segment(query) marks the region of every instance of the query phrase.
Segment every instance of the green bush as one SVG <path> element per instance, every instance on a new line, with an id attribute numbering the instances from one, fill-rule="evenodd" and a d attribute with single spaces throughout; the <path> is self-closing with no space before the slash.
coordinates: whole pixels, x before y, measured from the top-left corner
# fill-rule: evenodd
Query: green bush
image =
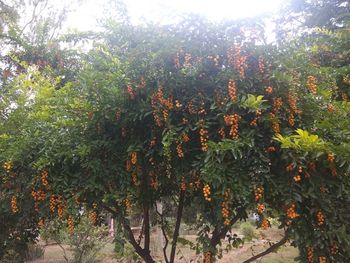
<path id="1" fill-rule="evenodd" d="M 256 234 L 255 229 L 249 222 L 244 222 L 246 223 L 242 223 L 240 227 L 243 235 L 244 235 L 244 240 L 249 241 L 250 241 L 255 238 L 256 238 Z"/>

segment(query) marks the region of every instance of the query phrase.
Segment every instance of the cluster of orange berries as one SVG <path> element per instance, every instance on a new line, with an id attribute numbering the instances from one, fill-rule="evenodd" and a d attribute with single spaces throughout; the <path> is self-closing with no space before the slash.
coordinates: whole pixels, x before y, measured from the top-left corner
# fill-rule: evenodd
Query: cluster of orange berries
<path id="1" fill-rule="evenodd" d="M 227 53 L 228 59 L 229 64 L 230 64 L 239 72 L 241 80 L 242 79 L 244 79 L 245 75 L 245 66 L 247 57 L 241 54 L 241 50 L 240 46 L 236 45 L 234 45 L 230 48 L 229 48 Z"/>
<path id="2" fill-rule="evenodd" d="M 320 256 L 319 259 L 319 263 L 326 263 L 327 261 L 325 256 Z"/>
<path id="3" fill-rule="evenodd" d="M 211 189 L 209 185 L 207 183 L 203 188 L 203 194 L 206 201 L 211 202 L 211 200 L 212 200 L 210 196 L 211 196 Z"/>
<path id="4" fill-rule="evenodd" d="M 181 191 L 186 191 L 186 184 L 185 179 L 186 178 L 182 177 L 181 184 L 180 185 Z"/>
<path id="5" fill-rule="evenodd" d="M 336 109 L 333 104 L 328 104 L 327 107 L 327 111 L 330 112 L 334 112 Z"/>
<path id="6" fill-rule="evenodd" d="M 129 199 L 125 199 L 124 202 L 125 206 L 127 211 L 130 211 L 132 206 L 130 200 Z"/>
<path id="7" fill-rule="evenodd" d="M 277 120 L 276 119 L 276 114 L 271 112 L 270 114 L 270 118 L 272 122 L 271 121 L 271 126 L 272 130 L 276 133 L 279 133 L 280 131 L 280 126 Z"/>
<path id="8" fill-rule="evenodd" d="M 48 186 L 48 179 L 47 181 L 48 176 L 48 172 L 49 171 L 45 170 L 43 172 L 42 170 L 41 177 L 41 181 L 43 186 Z"/>
<path id="9" fill-rule="evenodd" d="M 11 199 L 11 209 L 13 214 L 14 212 L 14 214 L 18 212 L 19 210 L 17 204 L 17 198 L 14 194 Z"/>
<path id="10" fill-rule="evenodd" d="M 237 97 L 236 90 L 236 84 L 234 80 L 232 79 L 230 79 L 228 83 L 228 93 L 230 98 L 233 102 L 236 101 Z"/>
<path id="11" fill-rule="evenodd" d="M 158 179 L 156 173 L 154 171 L 150 171 L 149 173 L 150 179 L 151 177 L 150 182 L 150 186 L 154 189 L 156 189 L 154 190 L 158 189 Z"/>
<path id="12" fill-rule="evenodd" d="M 97 215 L 96 211 L 90 211 L 88 215 L 89 220 L 94 224 L 96 224 L 97 219 Z"/>
<path id="13" fill-rule="evenodd" d="M 308 247 L 307 250 L 307 256 L 309 263 L 313 263 L 314 261 L 314 249 L 312 247 Z"/>
<path id="14" fill-rule="evenodd" d="M 300 182 L 301 180 L 301 176 L 298 174 L 293 177 L 294 182 Z"/>
<path id="15" fill-rule="evenodd" d="M 229 214 L 229 208 L 228 210 L 229 206 L 228 202 L 229 196 L 229 190 L 226 190 L 224 193 L 224 200 L 221 205 L 222 207 L 221 212 L 224 219 L 224 225 L 229 225 L 230 223 L 229 216 L 230 212 Z"/>
<path id="16" fill-rule="evenodd" d="M 337 245 L 335 241 L 333 241 L 331 246 L 330 249 L 332 255 L 336 255 L 338 253 L 338 249 Z"/>
<path id="17" fill-rule="evenodd" d="M 291 163 L 287 165 L 286 170 L 288 172 L 290 172 L 294 170 L 294 166 L 293 163 Z"/>
<path id="18" fill-rule="evenodd" d="M 265 92 L 268 94 L 272 94 L 273 90 L 272 86 L 269 86 L 265 88 Z"/>
<path id="19" fill-rule="evenodd" d="M 335 155 L 332 153 L 328 153 L 327 157 L 327 161 L 330 163 L 333 163 L 335 159 Z"/>
<path id="20" fill-rule="evenodd" d="M 276 152 L 276 148 L 273 146 L 269 146 L 266 150 L 266 152 L 270 153 L 275 152 Z"/>
<path id="21" fill-rule="evenodd" d="M 204 258 L 204 263 L 211 263 L 211 254 L 208 250 L 206 253 L 205 251 Z"/>
<path id="22" fill-rule="evenodd" d="M 300 216 L 296 211 L 296 205 L 293 203 L 287 210 L 287 217 L 290 219 L 294 219 Z"/>
<path id="23" fill-rule="evenodd" d="M 134 185 L 137 185 L 138 181 L 137 173 L 138 172 L 134 171 L 132 173 L 132 181 Z"/>
<path id="24" fill-rule="evenodd" d="M 53 213 L 55 212 L 56 204 L 57 204 L 55 195 L 51 195 L 49 201 L 49 207 L 51 212 Z"/>
<path id="25" fill-rule="evenodd" d="M 319 211 L 316 213 L 316 217 L 318 225 L 321 226 L 323 225 L 325 221 L 325 217 L 323 213 L 321 212 L 323 211 Z"/>
<path id="26" fill-rule="evenodd" d="M 131 160 L 130 158 L 131 164 L 136 165 L 137 161 L 137 152 L 133 151 L 131 154 Z"/>
<path id="27" fill-rule="evenodd" d="M 264 189 L 262 186 L 258 186 L 260 187 L 256 187 L 254 192 L 255 196 L 255 200 L 258 201 L 263 197 Z"/>
<path id="28" fill-rule="evenodd" d="M 259 56 L 258 61 L 258 65 L 259 71 L 262 75 L 265 71 L 265 64 L 263 58 L 264 57 Z"/>
<path id="29" fill-rule="evenodd" d="M 219 130 L 218 128 L 218 134 L 220 135 L 221 139 L 225 139 L 226 135 L 225 130 L 224 128 L 220 128 Z"/>
<path id="30" fill-rule="evenodd" d="M 71 235 L 74 233 L 74 220 L 72 216 L 70 214 L 67 220 L 68 230 Z"/>
<path id="31" fill-rule="evenodd" d="M 217 56 L 209 56 L 206 58 L 210 59 L 214 62 L 215 66 L 219 66 L 219 57 L 220 59 L 219 55 L 215 55 Z"/>
<path id="32" fill-rule="evenodd" d="M 56 200 L 57 208 L 58 217 L 61 218 L 63 218 L 64 213 L 65 209 L 65 205 L 62 197 L 60 196 L 58 196 Z"/>
<path id="33" fill-rule="evenodd" d="M 127 87 L 127 92 L 129 96 L 130 99 L 133 100 L 135 99 L 135 92 L 130 84 L 128 84 Z"/>
<path id="34" fill-rule="evenodd" d="M 300 111 L 297 108 L 297 98 L 296 94 L 290 91 L 288 94 L 288 103 L 290 108 L 290 112 L 294 114 L 294 113 L 298 113 Z"/>
<path id="35" fill-rule="evenodd" d="M 191 65 L 190 61 L 192 57 L 190 53 L 185 53 L 184 60 L 184 67 L 190 67 Z"/>
<path id="36" fill-rule="evenodd" d="M 181 102 L 179 100 L 175 100 L 175 107 L 178 109 L 180 109 L 182 106 Z"/>
<path id="37" fill-rule="evenodd" d="M 280 97 L 276 97 L 278 98 L 274 98 L 273 101 L 273 110 L 276 115 L 280 110 L 283 104 L 282 98 Z"/>
<path id="38" fill-rule="evenodd" d="M 46 198 L 46 193 L 44 191 L 40 190 L 36 191 L 34 190 L 32 190 L 31 194 L 35 202 L 36 201 L 44 201 Z"/>
<path id="39" fill-rule="evenodd" d="M 317 93 L 316 77 L 311 75 L 310 74 L 307 78 L 307 82 L 306 84 L 308 89 L 311 94 L 316 95 Z"/>
<path id="40" fill-rule="evenodd" d="M 177 142 L 177 144 L 176 148 L 177 154 L 179 158 L 183 158 L 184 156 L 183 148 L 182 147 L 182 143 Z"/>
<path id="41" fill-rule="evenodd" d="M 335 167 L 334 166 L 330 168 L 331 170 L 331 172 L 332 176 L 336 176 L 337 175 L 337 171 Z"/>
<path id="42" fill-rule="evenodd" d="M 38 226 L 41 228 L 43 228 L 45 226 L 45 222 L 43 218 L 40 218 L 38 222 Z"/>
<path id="43" fill-rule="evenodd" d="M 11 171 L 13 167 L 13 163 L 10 161 L 6 161 L 5 163 L 4 161 L 3 167 L 6 172 L 10 172 Z"/>
<path id="44" fill-rule="evenodd" d="M 294 126 L 295 124 L 295 118 L 293 113 L 290 113 L 288 116 L 288 122 L 290 126 Z"/>
<path id="45" fill-rule="evenodd" d="M 257 206 L 257 210 L 258 214 L 262 214 L 263 213 L 265 209 L 265 205 L 263 204 L 258 204 Z"/>
<path id="46" fill-rule="evenodd" d="M 200 131 L 200 140 L 202 151 L 206 152 L 207 150 L 208 152 L 208 143 L 207 145 L 208 139 L 208 130 L 207 130 L 203 128 L 201 128 Z"/>
<path id="47" fill-rule="evenodd" d="M 238 114 L 235 114 L 231 115 L 226 115 L 224 116 L 224 120 L 227 126 L 231 125 L 231 128 L 229 134 L 233 140 L 238 138 L 238 133 L 239 121 L 241 120 L 241 116 L 238 115 Z"/>
<path id="48" fill-rule="evenodd" d="M 190 141 L 190 139 L 187 133 L 183 132 L 181 136 L 182 140 L 182 142 L 186 143 Z"/>
<path id="49" fill-rule="evenodd" d="M 257 109 L 256 114 L 254 118 L 251 122 L 250 125 L 254 127 L 258 126 L 257 125 L 257 122 L 261 115 L 261 111 L 259 109 L 258 111 Z"/>
<path id="50" fill-rule="evenodd" d="M 264 218 L 261 223 L 260 227 L 264 230 L 267 230 L 269 228 L 270 224 L 268 220 L 269 219 Z"/>

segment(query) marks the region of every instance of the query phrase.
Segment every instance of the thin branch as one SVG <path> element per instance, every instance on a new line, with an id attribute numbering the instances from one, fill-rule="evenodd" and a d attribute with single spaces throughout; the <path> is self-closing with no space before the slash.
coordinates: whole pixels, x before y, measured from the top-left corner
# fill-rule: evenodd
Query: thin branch
<path id="1" fill-rule="evenodd" d="M 225 238 L 227 232 L 232 226 L 233 225 L 240 219 L 240 214 L 238 212 L 231 220 L 229 224 L 220 230 L 222 231 L 219 231 L 216 227 L 214 230 L 212 234 L 212 239 L 211 237 L 210 245 L 214 248 L 217 246 L 221 239 Z"/>
<path id="2" fill-rule="evenodd" d="M 128 240 L 135 250 L 138 255 L 143 258 L 143 260 L 147 263 L 153 263 L 155 262 L 151 256 L 149 250 L 142 249 L 142 248 L 137 242 L 135 238 L 131 228 L 127 221 L 124 217 L 120 217 L 122 225 L 124 229 L 127 234 Z M 114 215 L 118 215 L 116 211 L 109 207 L 105 205 L 102 205 L 102 207 L 106 210 L 110 212 Z"/>
<path id="3" fill-rule="evenodd" d="M 169 263 L 168 256 L 167 257 L 167 252 L 166 252 L 169 241 L 164 227 L 164 215 L 157 210 L 157 207 L 156 210 L 157 213 L 160 217 L 160 221 L 162 233 L 164 237 L 165 241 L 165 243 L 162 249 L 163 249 L 163 253 L 164 257 L 166 263 Z"/>
<path id="4" fill-rule="evenodd" d="M 149 212 L 149 208 L 147 204 L 144 209 L 144 250 L 149 252 L 150 244 L 150 223 Z"/>
<path id="5" fill-rule="evenodd" d="M 276 249 L 285 244 L 288 240 L 287 235 L 285 235 L 281 240 L 274 244 L 269 247 L 269 248 L 262 252 L 254 256 L 243 262 L 244 263 L 249 263 L 254 261 L 270 253 L 275 251 Z"/>
<path id="6" fill-rule="evenodd" d="M 145 223 L 143 217 L 142 219 L 141 228 L 140 235 L 139 235 L 137 243 L 140 245 L 140 244 L 142 240 L 143 234 Z"/>
<path id="7" fill-rule="evenodd" d="M 179 234 L 180 226 L 182 217 L 183 207 L 184 207 L 185 191 L 182 191 L 181 189 L 179 200 L 178 209 L 177 214 L 175 227 L 173 235 L 171 252 L 170 257 L 170 263 L 174 263 L 177 241 Z"/>

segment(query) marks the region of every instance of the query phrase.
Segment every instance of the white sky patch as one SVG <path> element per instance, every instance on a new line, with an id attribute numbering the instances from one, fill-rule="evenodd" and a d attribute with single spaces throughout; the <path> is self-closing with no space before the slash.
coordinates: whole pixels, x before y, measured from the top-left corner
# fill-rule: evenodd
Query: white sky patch
<path id="1" fill-rule="evenodd" d="M 130 16 L 133 22 L 139 23 L 144 20 L 151 21 L 158 23 L 166 23 L 184 13 L 193 13 L 205 16 L 210 20 L 219 21 L 225 19 L 234 19 L 251 17 L 264 14 L 272 14 L 277 11 L 283 0 L 196 0 L 126 0 L 125 2 L 128 8 Z M 104 13 L 104 8 L 109 0 L 84 0 L 78 10 L 70 15 L 67 22 L 67 26 L 71 28 L 76 28 L 80 30 L 86 30 L 93 29 L 97 24 L 96 20 L 103 17 Z"/>

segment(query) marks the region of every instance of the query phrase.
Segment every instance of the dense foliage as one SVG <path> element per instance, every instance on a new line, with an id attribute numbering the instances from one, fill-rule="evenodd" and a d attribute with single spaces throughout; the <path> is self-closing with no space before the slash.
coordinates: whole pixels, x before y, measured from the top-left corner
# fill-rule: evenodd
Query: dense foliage
<path id="1" fill-rule="evenodd" d="M 170 255 L 164 248 L 165 262 L 174 262 L 177 241 L 183 210 L 195 205 L 198 213 L 199 231 L 197 251 L 205 254 L 204 262 L 212 262 L 220 255 L 219 246 L 228 231 L 237 221 L 245 220 L 252 211 L 259 214 L 258 228 L 269 229 L 269 218 L 276 218 L 286 233 L 280 244 L 288 240 L 300 250 L 300 262 L 349 262 L 349 224 L 350 118 L 350 97 L 349 28 L 345 26 L 333 32 L 322 29 L 315 30 L 301 42 L 298 38 L 288 39 L 288 45 L 265 44 L 264 34 L 258 22 L 245 23 L 237 22 L 213 23 L 196 17 L 190 17 L 176 25 L 166 26 L 152 25 L 138 26 L 110 21 L 105 25 L 105 30 L 81 63 L 81 70 L 74 69 L 69 81 L 62 81 L 62 76 L 54 66 L 43 68 L 28 61 L 20 63 L 23 71 L 1 86 L 0 161 L 3 165 L 1 173 L 1 232 L 0 245 L 4 248 L 10 244 L 35 238 L 40 227 L 54 217 L 67 219 L 70 231 L 74 232 L 74 224 L 78 222 L 82 211 L 87 211 L 91 219 L 98 224 L 100 211 L 112 213 L 137 253 L 147 262 L 153 262 L 150 246 L 150 214 L 161 200 L 175 199 L 177 208 L 176 221 L 172 236 L 168 237 L 166 217 L 160 213 L 158 220 L 171 247 Z M 143 214 L 143 247 L 132 234 L 128 216 L 133 209 Z M 233 247 L 242 242 L 235 236 L 228 236 Z"/>

